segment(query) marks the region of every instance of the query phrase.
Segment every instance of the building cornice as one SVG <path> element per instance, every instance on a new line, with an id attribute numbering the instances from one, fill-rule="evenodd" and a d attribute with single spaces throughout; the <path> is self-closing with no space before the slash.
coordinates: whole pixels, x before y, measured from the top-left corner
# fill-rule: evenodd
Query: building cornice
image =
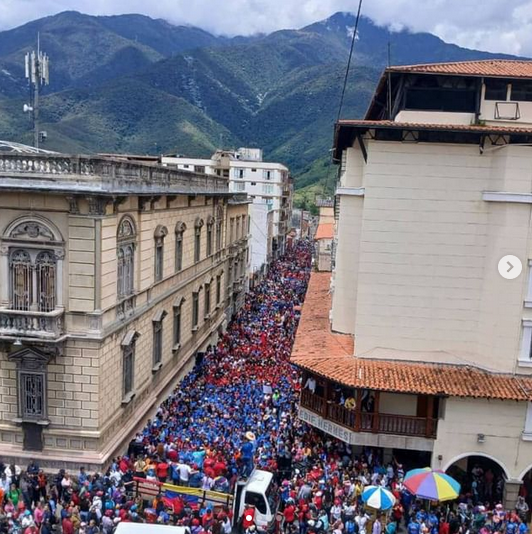
<path id="1" fill-rule="evenodd" d="M 517 203 L 532 204 L 532 193 L 522 193 L 502 192 L 498 192 L 486 191 L 482 193 L 482 200 L 489 202 L 498 202 Z"/>
<path id="2" fill-rule="evenodd" d="M 365 196 L 365 187 L 354 188 L 352 187 L 338 187 L 336 190 L 336 195 L 352 196 L 363 197 Z"/>

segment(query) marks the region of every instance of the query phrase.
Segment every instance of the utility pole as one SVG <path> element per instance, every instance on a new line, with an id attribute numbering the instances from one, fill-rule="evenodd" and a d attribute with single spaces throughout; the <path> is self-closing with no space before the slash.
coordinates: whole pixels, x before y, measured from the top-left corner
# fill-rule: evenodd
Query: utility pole
<path id="1" fill-rule="evenodd" d="M 32 112 L 34 135 L 34 144 L 35 148 L 39 148 L 39 144 L 41 140 L 41 135 L 43 142 L 46 137 L 46 132 L 39 132 L 39 95 L 41 87 L 49 84 L 49 57 L 40 50 L 40 36 L 38 32 L 37 41 L 37 51 L 28 52 L 25 56 L 25 76 L 29 83 L 31 104 L 29 105 L 25 104 L 23 108 L 25 112 Z"/>

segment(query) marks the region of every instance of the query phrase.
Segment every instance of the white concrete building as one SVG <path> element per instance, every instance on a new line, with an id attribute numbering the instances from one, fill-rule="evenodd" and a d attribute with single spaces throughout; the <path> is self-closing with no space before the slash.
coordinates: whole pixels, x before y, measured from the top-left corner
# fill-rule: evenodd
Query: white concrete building
<path id="1" fill-rule="evenodd" d="M 529 485 L 532 460 L 532 153 L 532 62 L 492 60 L 457 63 L 395 67 L 385 70 L 364 120 L 343 120 L 336 125 L 334 157 L 342 165 L 337 192 L 336 255 L 332 281 L 331 324 L 324 324 L 334 342 L 329 349 L 317 349 L 304 325 L 306 312 L 310 332 L 315 311 L 305 307 L 299 335 L 305 338 L 295 342 L 294 362 L 323 382 L 319 393 L 303 390 L 301 417 L 353 444 L 381 446 L 390 454 L 425 453 L 434 468 L 460 470 L 466 483 L 473 464 L 480 464 L 505 480 L 505 501 L 512 507 L 521 483 Z M 515 255 L 523 264 L 523 273 L 512 281 L 499 275 L 498 262 L 505 255 Z M 338 387 L 357 400 L 354 412 L 335 404 L 334 395 Z M 329 284 L 321 272 L 311 285 L 324 301 Z M 363 409 L 368 395 L 372 400 L 372 411 Z M 328 316 L 324 312 L 314 323 Z"/>
<path id="2" fill-rule="evenodd" d="M 213 174 L 229 179 L 229 187 L 231 192 L 246 192 L 251 198 L 254 204 L 266 204 L 273 218 L 272 253 L 274 257 L 284 252 L 286 245 L 286 237 L 291 228 L 291 220 L 293 185 L 288 168 L 280 163 L 267 162 L 263 161 L 262 150 L 255 148 L 240 148 L 236 150 L 217 150 L 210 159 L 201 159 L 187 158 L 180 156 L 162 156 L 163 165 L 174 166 L 181 170 Z"/>
<path id="3" fill-rule="evenodd" d="M 250 256 L 250 265 L 251 275 L 260 275 L 265 274 L 271 258 L 272 243 L 273 235 L 273 213 L 266 203 L 252 203 L 249 207 L 250 229 L 250 240 L 249 244 Z"/>

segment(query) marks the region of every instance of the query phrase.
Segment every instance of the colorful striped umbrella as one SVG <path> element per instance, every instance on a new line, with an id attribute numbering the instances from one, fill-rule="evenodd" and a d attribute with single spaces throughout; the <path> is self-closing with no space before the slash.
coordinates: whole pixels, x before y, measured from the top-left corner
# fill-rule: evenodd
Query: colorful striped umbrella
<path id="1" fill-rule="evenodd" d="M 450 476 L 441 471 L 435 471 L 427 467 L 428 468 L 416 469 L 407 472 L 403 482 L 408 491 L 420 498 L 436 501 L 444 501 L 456 499 L 460 492 L 460 484 Z"/>
<path id="2" fill-rule="evenodd" d="M 364 503 L 369 507 L 380 510 L 387 510 L 393 507 L 396 501 L 394 495 L 389 491 L 380 486 L 367 486 L 364 490 L 361 496 Z"/>

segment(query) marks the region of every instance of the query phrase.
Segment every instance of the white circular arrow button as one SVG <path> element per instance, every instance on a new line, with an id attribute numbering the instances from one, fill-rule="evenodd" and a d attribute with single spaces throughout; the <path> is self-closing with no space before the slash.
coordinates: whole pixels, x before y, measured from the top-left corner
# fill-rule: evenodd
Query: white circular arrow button
<path id="1" fill-rule="evenodd" d="M 521 274 L 522 270 L 522 264 L 520 260 L 515 256 L 511 255 L 507 255 L 501 258 L 498 264 L 498 270 L 500 275 L 504 278 L 510 280 L 517 278 Z"/>

